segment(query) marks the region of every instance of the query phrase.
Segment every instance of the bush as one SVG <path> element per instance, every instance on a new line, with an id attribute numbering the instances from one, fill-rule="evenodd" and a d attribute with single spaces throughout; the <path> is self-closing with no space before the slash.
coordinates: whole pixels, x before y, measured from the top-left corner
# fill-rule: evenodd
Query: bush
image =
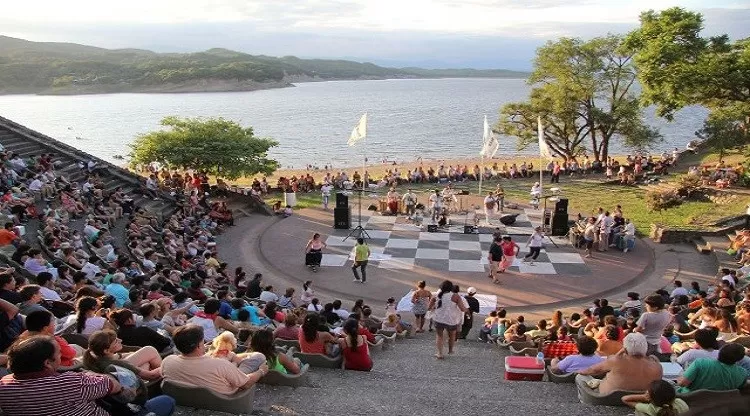
<path id="1" fill-rule="evenodd" d="M 648 209 L 652 211 L 661 211 L 680 205 L 685 198 L 679 194 L 679 188 L 674 188 L 670 189 L 655 189 L 647 191 L 645 198 L 645 202 Z"/>

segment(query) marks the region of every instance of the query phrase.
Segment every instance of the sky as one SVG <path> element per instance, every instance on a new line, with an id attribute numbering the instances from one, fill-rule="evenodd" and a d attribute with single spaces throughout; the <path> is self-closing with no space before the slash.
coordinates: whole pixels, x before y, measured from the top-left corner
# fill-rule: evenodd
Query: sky
<path id="1" fill-rule="evenodd" d="M 500 68 L 528 70 L 536 48 L 548 40 L 563 36 L 588 38 L 609 33 L 624 33 L 637 26 L 640 12 L 651 9 L 658 10 L 678 6 L 702 13 L 705 18 L 705 35 L 727 34 L 734 39 L 750 37 L 750 0 L 493 0 L 138 0 L 120 1 L 84 0 L 26 0 L 3 3 L 0 19 L 0 34 L 37 41 L 73 42 L 109 48 L 140 48 L 163 52 L 189 52 L 221 47 L 249 53 L 276 56 L 293 55 L 306 58 L 342 58 L 393 66 Z"/>

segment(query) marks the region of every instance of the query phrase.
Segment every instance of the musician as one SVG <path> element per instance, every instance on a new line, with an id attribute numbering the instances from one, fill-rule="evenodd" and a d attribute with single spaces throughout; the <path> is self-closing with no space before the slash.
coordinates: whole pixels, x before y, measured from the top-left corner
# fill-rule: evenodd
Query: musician
<path id="1" fill-rule="evenodd" d="M 408 189 L 406 193 L 402 197 L 402 201 L 405 207 L 406 213 L 410 219 L 414 216 L 415 212 L 415 208 L 417 203 L 417 199 L 416 195 L 412 191 L 412 189 Z"/>
<path id="2" fill-rule="evenodd" d="M 491 221 L 494 215 L 495 208 L 496 204 L 496 200 L 493 192 L 489 192 L 487 196 L 485 197 L 484 202 L 484 209 L 486 217 L 487 224 L 491 224 Z"/>
<path id="3" fill-rule="evenodd" d="M 389 212 L 393 215 L 398 215 L 398 202 L 400 198 L 394 187 L 392 187 L 389 191 L 386 196 L 387 203 Z"/>
<path id="4" fill-rule="evenodd" d="M 504 211 L 504 197 L 505 195 L 503 187 L 498 182 L 498 184 L 495 191 L 496 209 L 501 213 L 505 212 Z"/>
<path id="5" fill-rule="evenodd" d="M 441 195 L 439 190 L 436 189 L 433 194 L 429 196 L 429 203 L 431 211 L 431 218 L 433 222 L 437 220 L 442 210 L 443 204 L 443 199 Z"/>
<path id="6" fill-rule="evenodd" d="M 442 193 L 444 206 L 444 209 L 450 211 L 454 203 L 457 203 L 457 199 L 454 188 L 452 186 L 451 182 L 449 182 L 444 189 Z"/>

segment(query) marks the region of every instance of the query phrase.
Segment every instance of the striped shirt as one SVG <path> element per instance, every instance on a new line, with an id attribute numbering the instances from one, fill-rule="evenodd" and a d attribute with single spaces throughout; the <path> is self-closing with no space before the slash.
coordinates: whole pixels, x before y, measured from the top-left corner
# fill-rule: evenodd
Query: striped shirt
<path id="1" fill-rule="evenodd" d="M 0 407 L 6 416 L 110 416 L 107 412 L 96 404 L 94 400 L 107 396 L 112 388 L 112 383 L 110 378 L 106 376 L 74 372 L 66 372 L 61 374 L 45 375 L 35 378 L 29 378 L 17 379 L 11 374 L 0 379 Z"/>

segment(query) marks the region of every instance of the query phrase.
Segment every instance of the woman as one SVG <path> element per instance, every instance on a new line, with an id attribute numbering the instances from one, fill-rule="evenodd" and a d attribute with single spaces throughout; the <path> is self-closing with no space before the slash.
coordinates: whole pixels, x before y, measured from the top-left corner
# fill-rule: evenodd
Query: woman
<path id="1" fill-rule="evenodd" d="M 431 299 L 429 308 L 434 314 L 433 319 L 435 323 L 436 335 L 436 343 L 437 351 L 435 355 L 437 359 L 444 359 L 443 351 L 444 333 L 448 335 L 448 354 L 453 354 L 457 330 L 462 321 L 464 312 L 467 310 L 462 297 L 458 294 L 452 292 L 453 286 L 452 281 L 444 280 L 441 285 L 437 296 Z"/>
<path id="2" fill-rule="evenodd" d="M 532 235 L 530 236 L 526 246 L 529 247 L 529 253 L 524 257 L 524 261 L 528 261 L 529 265 L 533 265 L 535 260 L 537 259 L 540 253 L 542 246 L 544 235 L 543 235 L 541 227 L 536 227 Z"/>
<path id="3" fill-rule="evenodd" d="M 341 348 L 344 359 L 344 365 L 345 369 L 361 371 L 371 371 L 373 363 L 369 353 L 366 335 L 359 335 L 359 325 L 357 320 L 353 319 L 348 319 L 343 326 L 343 330 L 345 337 L 339 339 L 338 343 Z"/>
<path id="4" fill-rule="evenodd" d="M 432 293 L 424 288 L 427 286 L 425 281 L 419 281 L 417 284 L 417 288 L 412 297 L 412 311 L 415 316 L 415 325 L 417 328 L 415 332 L 420 333 L 424 332 L 425 317 L 432 297 Z"/>
<path id="5" fill-rule="evenodd" d="M 361 316 L 363 315 L 364 301 L 363 299 L 356 299 L 351 311 L 352 314 L 358 314 Z"/>
<path id="6" fill-rule="evenodd" d="M 76 304 L 76 315 L 70 315 L 65 326 L 75 324 L 75 328 L 74 332 L 80 334 L 88 336 L 96 331 L 113 328 L 109 321 L 105 317 L 107 310 L 99 311 L 100 306 L 98 300 L 92 297 L 84 296 L 79 299 Z"/>
<path id="7" fill-rule="evenodd" d="M 312 288 L 312 281 L 309 280 L 303 283 L 303 292 L 300 297 L 302 305 L 300 306 L 307 306 L 311 302 L 314 297 L 315 292 Z"/>
<path id="8" fill-rule="evenodd" d="M 88 348 L 84 354 L 83 359 L 84 367 L 89 370 L 100 373 L 107 373 L 107 367 L 110 365 L 115 365 L 123 367 L 133 372 L 139 377 L 145 380 L 158 380 L 161 376 L 161 358 L 156 350 L 152 347 L 144 347 L 135 352 L 127 354 L 118 352 L 123 349 L 122 340 L 118 338 L 116 332 L 109 330 L 95 332 L 90 336 Z"/>
<path id="9" fill-rule="evenodd" d="M 267 317 L 273 321 L 280 323 L 284 321 L 285 315 L 280 309 L 275 301 L 268 301 L 264 307 L 263 311 L 266 317 Z"/>
<path id="10" fill-rule="evenodd" d="M 318 314 L 312 313 L 307 315 L 298 336 L 298 340 L 300 347 L 302 353 L 311 354 L 320 354 L 327 355 L 331 357 L 336 357 L 340 355 L 340 349 L 334 347 L 336 340 L 329 332 L 323 332 L 318 330 L 320 325 L 320 318 Z"/>
<path id="11" fill-rule="evenodd" d="M 274 370 L 284 374 L 297 374 L 301 371 L 298 363 L 288 355 L 284 354 L 278 354 L 273 343 L 274 336 L 270 329 L 263 329 L 255 332 L 250 341 L 250 346 L 252 351 L 261 353 L 265 356 L 269 370 Z"/>
<path id="12" fill-rule="evenodd" d="M 328 246 L 319 238 L 321 237 L 319 233 L 315 233 L 310 241 L 309 240 L 305 248 L 306 256 L 306 266 L 310 267 L 316 273 L 320 266 L 322 258 L 322 249 Z"/>
<path id="13" fill-rule="evenodd" d="M 275 338 L 286 340 L 297 340 L 299 337 L 300 327 L 298 324 L 298 319 L 296 315 L 292 313 L 286 313 L 284 320 L 284 325 L 279 327 L 275 329 L 273 334 Z"/>
<path id="14" fill-rule="evenodd" d="M 516 258 L 520 251 L 520 247 L 514 242 L 512 240 L 511 236 L 502 236 L 502 242 L 500 245 L 502 252 L 502 258 L 500 263 L 498 273 L 504 273 L 508 268 L 512 266 Z M 496 276 L 493 276 L 493 283 L 500 283 Z"/>

